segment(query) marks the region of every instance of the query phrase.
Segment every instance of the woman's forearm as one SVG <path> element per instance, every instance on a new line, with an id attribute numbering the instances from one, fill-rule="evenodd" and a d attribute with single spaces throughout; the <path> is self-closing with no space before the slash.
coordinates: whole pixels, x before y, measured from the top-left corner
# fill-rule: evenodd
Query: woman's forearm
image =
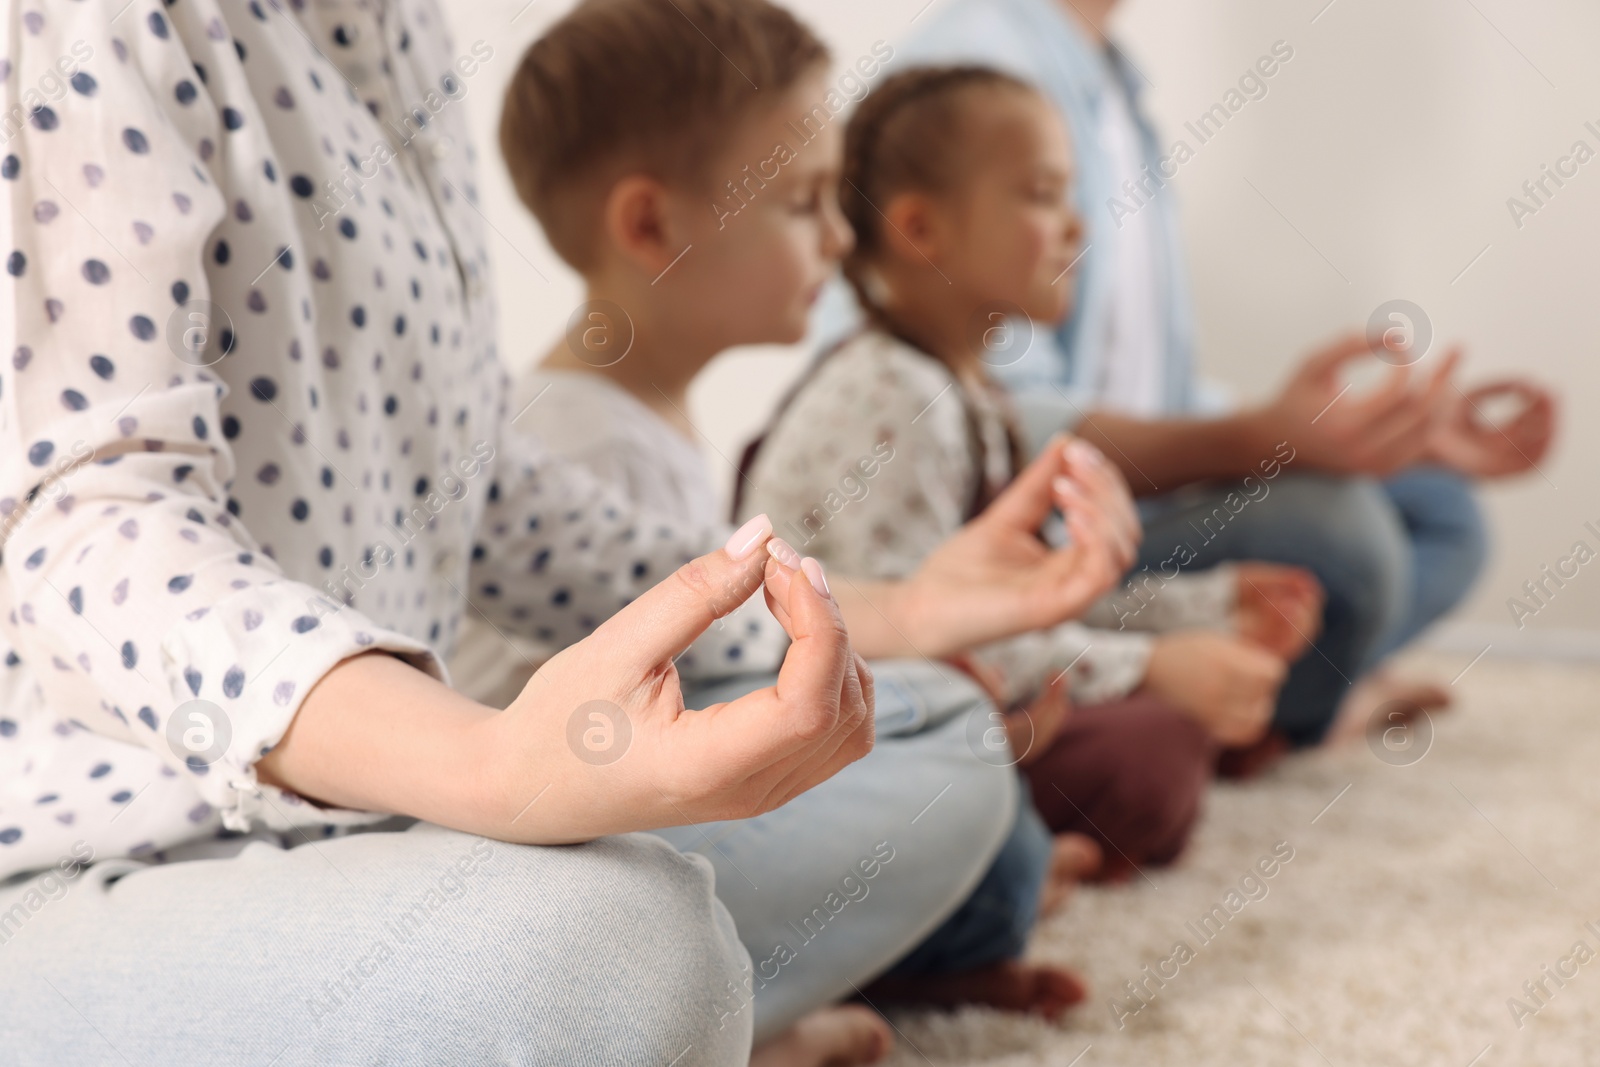
<path id="1" fill-rule="evenodd" d="M 835 604 L 808 569 L 807 579 L 762 548 L 770 527 L 759 536 L 691 561 L 542 666 L 515 701 L 501 712 L 482 706 L 391 655 L 368 652 L 342 661 L 312 688 L 280 742 L 256 764 L 261 780 L 325 805 L 408 815 L 471 833 L 524 844 L 571 844 L 618 833 L 749 817 L 771 810 L 865 755 L 872 745 L 870 675 L 852 650 Z M 723 703 L 687 712 L 673 661 L 705 630 L 739 603 L 720 593 L 748 587 L 756 575 L 791 639 L 777 683 Z"/>
<path id="2" fill-rule="evenodd" d="M 486 781 L 483 744 L 485 724 L 496 712 L 454 691 L 431 676 L 384 652 L 367 652 L 342 661 L 311 689 L 280 742 L 256 764 L 259 779 L 326 806 L 409 815 L 465 831 L 489 833 L 492 785 Z"/>

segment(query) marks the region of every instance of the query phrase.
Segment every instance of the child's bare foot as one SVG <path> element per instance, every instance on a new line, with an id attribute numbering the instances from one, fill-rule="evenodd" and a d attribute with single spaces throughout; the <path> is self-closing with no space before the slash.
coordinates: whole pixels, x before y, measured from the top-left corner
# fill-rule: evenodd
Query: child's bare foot
<path id="1" fill-rule="evenodd" d="M 1302 568 L 1255 562 L 1243 562 L 1235 565 L 1238 581 L 1238 594 L 1234 628 L 1239 635 L 1288 662 L 1293 662 L 1303 655 L 1320 631 L 1325 598 L 1321 584 L 1311 572 Z"/>
<path id="2" fill-rule="evenodd" d="M 1007 1011 L 1040 1015 L 1053 1020 L 1087 997 L 1087 985 L 1080 975 L 1066 968 L 1011 960 L 994 966 L 957 974 L 882 978 L 868 987 L 872 1000 L 926 1005 L 949 1008 L 970 1004 L 979 1004 Z"/>
<path id="3" fill-rule="evenodd" d="M 1399 712 L 1404 718 L 1413 718 L 1423 713 L 1434 713 L 1447 710 L 1453 705 L 1454 695 L 1449 688 L 1435 682 L 1400 678 L 1385 669 L 1373 672 L 1351 689 L 1340 706 L 1329 740 L 1336 743 L 1362 740 L 1372 726 L 1371 718 L 1382 709 Z M 1386 715 L 1379 729 L 1395 725 Z"/>
<path id="4" fill-rule="evenodd" d="M 1290 752 L 1291 746 L 1286 736 L 1275 730 L 1269 730 L 1261 739 L 1249 745 L 1226 748 L 1219 753 L 1216 765 L 1216 773 L 1219 778 L 1234 780 L 1248 780 L 1259 776 L 1276 764 Z"/>
<path id="5" fill-rule="evenodd" d="M 819 1009 L 803 1017 L 788 1030 L 752 1051 L 749 1067 L 849 1067 L 876 1063 L 886 1057 L 894 1044 L 888 1024 L 876 1012 L 862 1006 L 850 1004 Z"/>
<path id="6" fill-rule="evenodd" d="M 1093 877 L 1101 868 L 1104 861 L 1103 851 L 1094 839 L 1080 833 L 1063 833 L 1054 836 L 1051 865 L 1040 899 L 1039 912 L 1041 918 L 1053 914 L 1066 905 L 1078 883 Z"/>

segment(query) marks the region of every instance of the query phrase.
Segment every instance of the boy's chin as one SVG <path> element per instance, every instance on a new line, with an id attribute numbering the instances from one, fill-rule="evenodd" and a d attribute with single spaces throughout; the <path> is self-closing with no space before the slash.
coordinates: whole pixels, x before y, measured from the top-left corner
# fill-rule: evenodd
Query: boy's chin
<path id="1" fill-rule="evenodd" d="M 1072 315 L 1074 308 L 1074 301 L 1069 294 L 1064 299 L 1053 294 L 1054 298 L 1046 298 L 1039 301 L 1029 312 L 1029 317 L 1035 321 L 1055 327 L 1065 323 Z"/>
<path id="2" fill-rule="evenodd" d="M 809 324 L 807 319 L 803 317 L 797 321 L 777 322 L 740 331 L 724 348 L 769 345 L 794 345 L 804 340 L 809 332 Z"/>
<path id="3" fill-rule="evenodd" d="M 789 345 L 796 344 L 804 340 L 809 331 L 809 307 L 795 314 L 785 323 L 779 329 L 775 329 L 772 337 L 761 343 Z"/>

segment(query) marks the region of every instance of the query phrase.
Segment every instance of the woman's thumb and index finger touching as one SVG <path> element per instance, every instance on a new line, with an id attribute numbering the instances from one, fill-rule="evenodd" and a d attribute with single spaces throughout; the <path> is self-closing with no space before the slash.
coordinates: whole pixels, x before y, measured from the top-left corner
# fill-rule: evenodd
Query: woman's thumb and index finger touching
<path id="1" fill-rule="evenodd" d="M 607 620 L 593 634 L 642 679 L 676 658 L 718 619 L 730 613 L 765 586 L 779 620 L 792 639 L 775 687 L 778 702 L 796 715 L 812 716 L 820 709 L 837 709 L 844 672 L 852 665 L 848 636 L 819 564 L 802 558 L 783 541 L 773 537 L 773 527 L 766 515 L 758 515 L 737 529 L 722 548 L 690 561 Z M 801 735 L 812 732 L 797 722 Z"/>

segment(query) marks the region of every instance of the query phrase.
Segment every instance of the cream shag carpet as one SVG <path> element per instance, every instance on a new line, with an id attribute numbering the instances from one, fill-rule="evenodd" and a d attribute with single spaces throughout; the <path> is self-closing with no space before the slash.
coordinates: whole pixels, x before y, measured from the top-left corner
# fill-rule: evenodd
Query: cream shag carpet
<path id="1" fill-rule="evenodd" d="M 1292 758 L 1254 783 L 1216 786 L 1196 837 L 1181 863 L 1124 887 L 1081 889 L 1065 911 L 1042 924 L 1030 955 L 1074 967 L 1088 976 L 1092 997 L 1057 1025 L 973 1008 L 953 1014 L 897 1011 L 890 1019 L 900 1032 L 891 1064 L 1080 1067 L 1195 1065 L 1504 1067 L 1600 1064 L 1600 861 L 1593 835 L 1600 824 L 1600 667 L 1489 658 L 1470 666 L 1457 685 L 1458 708 L 1435 718 L 1431 749 L 1410 766 L 1383 762 L 1362 742 Z M 1429 655 L 1404 666 L 1448 679 L 1469 666 L 1466 659 Z M 1277 847 L 1294 857 L 1265 879 L 1255 867 Z M 1221 915 L 1197 934 L 1201 919 L 1215 907 Z M 1143 1007 L 1124 983 L 1142 983 Z"/>

